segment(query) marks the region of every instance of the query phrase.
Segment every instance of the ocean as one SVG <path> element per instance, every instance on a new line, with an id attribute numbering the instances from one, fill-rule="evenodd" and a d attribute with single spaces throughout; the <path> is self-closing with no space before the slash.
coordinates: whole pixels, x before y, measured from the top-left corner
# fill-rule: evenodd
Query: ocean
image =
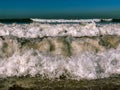
<path id="1" fill-rule="evenodd" d="M 78 80 L 76 81 L 85 80 L 91 80 L 102 79 L 106 78 L 115 77 L 120 74 L 120 24 L 118 19 L 89 19 L 75 20 L 53 19 L 27 19 L 25 20 L 1 20 L 0 27 L 0 76 L 1 80 L 8 78 L 19 77 L 32 77 L 30 78 L 40 77 L 43 79 L 56 80 L 60 81 L 59 80 L 63 79 L 68 80 Z"/>

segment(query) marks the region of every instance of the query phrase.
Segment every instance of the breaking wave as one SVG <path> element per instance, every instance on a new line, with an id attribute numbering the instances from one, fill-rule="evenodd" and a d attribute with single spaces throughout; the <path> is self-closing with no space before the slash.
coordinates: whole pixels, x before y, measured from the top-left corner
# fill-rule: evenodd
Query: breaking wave
<path id="1" fill-rule="evenodd" d="M 97 24 L 93 21 L 91 22 L 84 22 L 77 24 L 43 24 L 35 22 L 28 24 L 5 24 L 1 23 L 0 26 L 0 78 L 3 78 L 17 76 L 25 76 L 27 75 L 34 76 L 38 75 L 49 78 L 59 78 L 63 76 L 69 79 L 78 79 L 76 80 L 85 79 L 93 79 L 109 77 L 116 74 L 120 74 L 120 37 L 119 39 L 120 33 L 120 25 L 119 23 L 115 24 L 116 23 L 106 24 Z"/>
<path id="2" fill-rule="evenodd" d="M 89 23 L 73 24 L 56 24 L 58 25 L 50 24 L 46 24 L 34 23 L 35 22 L 28 24 L 2 24 L 1 22 L 0 27 L 0 36 L 15 36 L 21 38 L 34 38 L 41 37 L 39 38 L 46 36 L 56 37 L 57 36 L 70 36 L 77 37 L 86 36 L 90 36 L 107 35 L 120 35 L 120 24 L 102 24 L 104 25 L 97 24 L 94 22 Z"/>
<path id="3" fill-rule="evenodd" d="M 108 77 L 114 74 L 120 74 L 120 50 L 110 50 L 106 52 L 96 54 L 89 52 L 83 53 L 77 56 L 68 58 L 59 57 L 53 56 L 55 57 L 43 55 L 39 53 L 36 54 L 39 54 L 35 56 L 33 55 L 34 51 L 32 50 L 28 50 L 30 51 L 26 51 L 24 54 L 20 55 L 22 54 L 16 52 L 12 57 L 1 59 L 0 64 L 0 77 L 17 76 L 21 76 L 32 75 L 30 76 L 40 75 L 44 76 L 48 78 L 58 78 L 63 75 L 64 75 L 69 79 L 78 79 L 76 80 L 85 79 L 92 79 L 103 78 Z"/>

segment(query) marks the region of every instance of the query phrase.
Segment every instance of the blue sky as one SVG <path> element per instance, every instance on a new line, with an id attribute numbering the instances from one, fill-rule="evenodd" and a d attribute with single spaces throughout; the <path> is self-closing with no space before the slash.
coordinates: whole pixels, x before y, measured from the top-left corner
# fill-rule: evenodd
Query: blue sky
<path id="1" fill-rule="evenodd" d="M 119 18 L 120 14 L 120 0 L 0 0 L 0 18 L 33 18 L 31 17 L 36 18 Z"/>

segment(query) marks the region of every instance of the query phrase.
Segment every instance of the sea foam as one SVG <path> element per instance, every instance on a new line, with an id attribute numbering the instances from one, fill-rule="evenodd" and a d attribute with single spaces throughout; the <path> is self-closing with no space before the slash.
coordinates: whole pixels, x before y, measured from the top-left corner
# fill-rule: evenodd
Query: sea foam
<path id="1" fill-rule="evenodd" d="M 76 24 L 56 24 L 58 25 L 54 24 L 43 24 L 32 22 L 34 23 L 28 24 L 2 24 L 1 22 L 0 27 L 0 36 L 15 36 L 21 38 L 34 38 L 41 37 L 39 38 L 46 36 L 56 37 L 57 36 L 71 36 L 75 37 L 90 36 L 106 35 L 110 34 L 108 35 L 120 35 L 120 24 L 105 24 L 101 25 L 97 24 L 97 26 L 95 22 L 88 23 Z"/>
<path id="2" fill-rule="evenodd" d="M 120 46 L 119 44 L 120 24 L 97 24 L 93 21 L 88 23 L 89 22 L 78 24 L 43 24 L 34 22 L 29 24 L 5 24 L 1 23 L 0 26 L 0 78 L 12 77 L 17 76 L 24 76 L 29 75 L 33 77 L 37 75 L 38 75 L 52 79 L 58 78 L 58 79 L 62 76 L 69 79 L 74 79 L 78 80 L 83 79 L 95 79 L 109 77 L 116 74 L 120 74 Z"/>
<path id="3" fill-rule="evenodd" d="M 106 52 L 96 54 L 91 52 L 87 52 L 74 57 L 75 56 L 68 58 L 59 57 L 53 56 L 55 57 L 43 55 L 40 53 L 36 56 L 33 55 L 34 50 L 30 50 L 28 51 L 27 51 L 21 55 L 20 54 L 16 52 L 12 57 L 1 59 L 0 64 L 0 77 L 2 78 L 14 76 L 24 76 L 28 75 L 32 76 L 41 75 L 44 77 L 44 76 L 48 78 L 59 78 L 63 75 L 67 77 L 65 78 L 72 79 L 78 79 L 76 80 L 85 79 L 92 79 L 103 78 L 108 77 L 114 74 L 120 74 L 120 54 L 120 50 L 110 50 Z"/>

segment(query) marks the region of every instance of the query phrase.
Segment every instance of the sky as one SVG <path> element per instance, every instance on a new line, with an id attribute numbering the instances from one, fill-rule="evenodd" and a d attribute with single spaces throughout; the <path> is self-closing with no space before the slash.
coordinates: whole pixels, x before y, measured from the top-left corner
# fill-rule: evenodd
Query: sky
<path id="1" fill-rule="evenodd" d="M 80 18 L 120 18 L 120 0 L 0 0 L 0 19 L 20 18 L 70 18 L 68 19 L 77 18 L 75 19 Z"/>

